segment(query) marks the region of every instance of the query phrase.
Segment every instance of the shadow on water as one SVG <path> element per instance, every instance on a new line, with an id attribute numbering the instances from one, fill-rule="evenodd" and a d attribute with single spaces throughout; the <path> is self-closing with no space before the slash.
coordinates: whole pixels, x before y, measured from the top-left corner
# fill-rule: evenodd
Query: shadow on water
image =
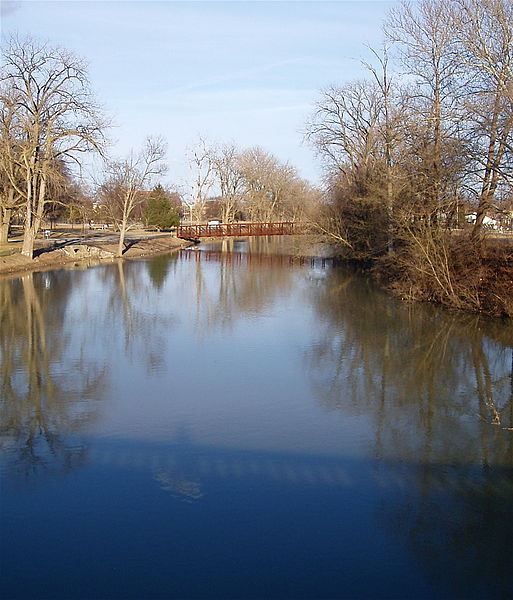
<path id="1" fill-rule="evenodd" d="M 104 535 L 89 564 L 94 573 L 102 563 L 117 571 L 140 554 L 139 544 L 145 547 L 138 571 L 101 582 L 76 575 L 85 597 L 196 597 L 257 598 L 261 597 L 400 598 L 509 598 L 513 589 L 511 578 L 512 558 L 509 544 L 513 533 L 511 470 L 503 467 L 487 472 L 478 466 L 431 465 L 397 461 L 370 461 L 350 458 L 233 450 L 185 443 L 166 445 L 121 442 L 98 442 L 88 457 L 95 470 L 88 474 L 88 504 L 102 507 L 94 519 L 108 529 L 107 514 L 117 525 L 112 537 Z M 70 486 L 62 486 L 63 501 L 74 501 Z M 95 529 L 92 516 L 85 512 L 85 526 Z M 53 559 L 66 560 L 57 547 Z M 119 538 L 126 538 L 125 547 L 118 546 Z M 60 589 L 56 581 L 49 588 Z M 134 528 L 133 515 L 139 515 Z"/>

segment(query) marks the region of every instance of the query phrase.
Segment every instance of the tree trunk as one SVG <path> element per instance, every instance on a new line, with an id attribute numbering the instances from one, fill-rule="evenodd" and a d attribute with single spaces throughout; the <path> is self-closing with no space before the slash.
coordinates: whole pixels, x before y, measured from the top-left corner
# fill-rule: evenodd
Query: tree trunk
<path id="1" fill-rule="evenodd" d="M 32 199 L 36 186 L 32 186 L 31 190 L 32 190 L 31 194 L 27 200 L 26 218 L 24 232 L 23 243 L 21 253 L 22 254 L 32 259 L 34 252 L 34 247 L 36 236 L 39 230 L 43 215 L 46 195 L 46 178 L 43 173 L 39 186 L 36 211 L 34 215 L 32 212 Z"/>
<path id="2" fill-rule="evenodd" d="M 34 246 L 36 233 L 33 227 L 25 227 L 22 247 L 21 254 L 31 259 L 33 258 Z"/>
<path id="3" fill-rule="evenodd" d="M 32 200 L 31 196 L 29 195 L 26 202 L 24 233 L 21 254 L 31 259 L 33 258 L 33 252 L 35 236 L 35 233 L 33 229 Z"/>
<path id="4" fill-rule="evenodd" d="M 489 138 L 484 177 L 479 200 L 474 227 L 471 235 L 475 240 L 481 237 L 483 222 L 487 212 L 492 208 L 499 180 L 498 165 L 500 165 L 507 148 L 507 140 L 512 127 L 512 122 L 511 118 L 507 118 L 501 129 L 499 124 L 502 112 L 503 112 L 504 88 L 501 80 L 495 91 L 495 97 L 492 117 L 489 128 Z"/>
<path id="5" fill-rule="evenodd" d="M 4 208 L 0 207 L 0 244 L 7 244 L 11 218 L 12 216 L 12 209 L 3 207 Z"/>
<path id="6" fill-rule="evenodd" d="M 47 179 L 46 174 L 44 171 L 41 176 L 41 181 L 40 181 L 38 197 L 36 212 L 33 222 L 34 236 L 36 236 L 40 229 L 41 223 L 43 218 L 45 203 L 46 205 L 46 195 Z"/>
<path id="7" fill-rule="evenodd" d="M 127 219 L 123 218 L 120 229 L 119 239 L 118 244 L 118 248 L 116 256 L 120 258 L 123 254 L 124 246 L 124 242 L 126 231 L 126 220 Z"/>
<path id="8" fill-rule="evenodd" d="M 492 183 L 494 173 L 495 155 L 495 150 L 497 139 L 497 124 L 498 118 L 497 101 L 496 108 L 493 115 L 489 141 L 485 171 L 476 214 L 476 220 L 471 235 L 473 239 L 477 239 L 481 237 L 483 221 L 489 209 L 490 209 L 493 198 Z"/>
<path id="9" fill-rule="evenodd" d="M 37 186 L 36 166 L 36 162 L 37 149 L 31 154 L 29 168 L 27 169 L 26 184 L 26 199 L 25 214 L 24 233 L 21 254 L 31 259 L 33 258 L 33 254 L 36 231 L 34 230 L 33 213 L 35 206 L 35 198 Z"/>

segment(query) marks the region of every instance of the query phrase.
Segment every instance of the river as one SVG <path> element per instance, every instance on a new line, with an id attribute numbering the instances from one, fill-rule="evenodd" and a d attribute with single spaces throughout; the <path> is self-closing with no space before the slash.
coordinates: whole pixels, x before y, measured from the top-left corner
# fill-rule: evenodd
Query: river
<path id="1" fill-rule="evenodd" d="M 1 487 L 0 594 L 3 599 L 308 598 L 513 598 L 513 430 L 512 324 L 420 305 L 408 305 L 380 290 L 366 277 L 323 260 L 292 260 L 283 241 L 266 238 L 201 246 L 175 254 L 100 266 L 34 273 L 0 281 L 0 410 Z"/>

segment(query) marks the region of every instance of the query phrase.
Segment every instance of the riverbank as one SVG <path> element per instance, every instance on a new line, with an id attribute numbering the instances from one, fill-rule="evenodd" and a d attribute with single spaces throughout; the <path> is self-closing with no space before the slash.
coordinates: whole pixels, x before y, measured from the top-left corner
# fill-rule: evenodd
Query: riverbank
<path id="1" fill-rule="evenodd" d="M 423 268 L 412 268 L 408 257 L 404 258 L 397 250 L 392 257 L 383 259 L 374 264 L 366 264 L 365 270 L 370 271 L 383 287 L 407 301 L 427 302 L 472 313 L 479 313 L 494 317 L 513 318 L 513 246 L 510 239 L 489 239 L 477 255 L 465 242 L 465 238 L 459 237 L 456 244 L 452 244 L 447 248 L 450 268 L 445 275 L 452 293 L 447 293 L 448 285 L 444 288 L 434 266 L 430 264 L 430 270 Z M 190 241 L 184 240 L 170 234 L 134 230 L 127 236 L 124 253 L 121 259 L 117 258 L 117 236 L 111 232 L 96 231 L 80 232 L 65 230 L 59 233 L 53 231 L 50 239 L 38 239 L 36 243 L 35 258 L 31 260 L 21 255 L 21 236 L 15 238 L 6 246 L 0 246 L 0 276 L 16 277 L 24 273 L 65 268 L 85 268 L 118 260 L 128 260 L 172 252 L 191 245 Z M 319 256 L 319 240 L 315 235 L 299 242 L 295 242 L 289 250 L 293 256 Z M 320 254 L 354 264 L 348 257 L 340 256 L 334 248 L 325 249 Z M 204 238 L 204 242 L 211 241 L 216 238 Z"/>
<path id="2" fill-rule="evenodd" d="M 0 275 L 18 276 L 26 272 L 65 268 L 74 265 L 85 267 L 117 260 L 127 260 L 171 252 L 189 246 L 190 242 L 168 234 L 149 234 L 145 232 L 133 232 L 126 239 L 126 249 L 121 259 L 116 258 L 117 244 L 112 235 L 106 234 L 86 234 L 74 233 L 66 238 L 56 238 L 48 240 L 37 240 L 35 247 L 35 258 L 31 260 L 20 253 L 21 241 L 15 240 L 7 245 L 0 248 Z"/>
<path id="3" fill-rule="evenodd" d="M 440 235 L 421 248 L 406 244 L 397 248 L 389 255 L 380 257 L 372 266 L 372 271 L 382 285 L 405 300 L 427 302 L 462 311 L 509 319 L 513 318 L 513 246 L 510 238 L 489 237 L 477 243 L 468 235 L 447 236 Z"/>

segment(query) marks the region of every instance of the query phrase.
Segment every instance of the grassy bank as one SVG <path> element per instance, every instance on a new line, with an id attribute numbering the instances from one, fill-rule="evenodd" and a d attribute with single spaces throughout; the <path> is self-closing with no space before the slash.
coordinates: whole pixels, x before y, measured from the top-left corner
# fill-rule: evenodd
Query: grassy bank
<path id="1" fill-rule="evenodd" d="M 104 234 L 77 233 L 73 231 L 73 235 L 57 236 L 48 240 L 37 239 L 35 256 L 32 260 L 20 254 L 21 243 L 16 239 L 4 246 L 0 247 L 0 275 L 18 276 L 25 272 L 64 268 L 74 264 L 84 267 L 116 260 L 128 260 L 175 251 L 189 245 L 189 242 L 168 234 L 149 234 L 145 232 L 132 232 L 127 238 L 126 249 L 121 259 L 116 259 L 115 255 L 117 244 L 112 235 Z"/>

